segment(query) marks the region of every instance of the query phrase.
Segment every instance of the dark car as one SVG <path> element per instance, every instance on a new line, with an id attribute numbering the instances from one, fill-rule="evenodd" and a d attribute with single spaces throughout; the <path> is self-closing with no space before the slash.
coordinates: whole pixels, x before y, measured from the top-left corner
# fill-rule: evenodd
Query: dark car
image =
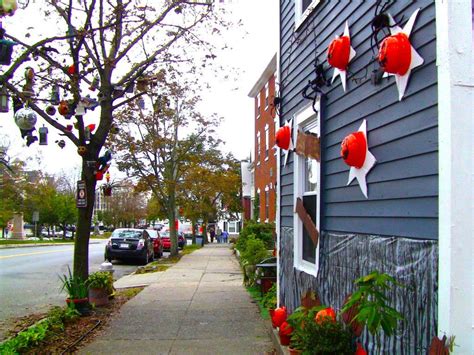
<path id="1" fill-rule="evenodd" d="M 168 231 L 160 232 L 161 237 L 163 245 L 163 249 L 166 250 L 170 250 L 171 248 L 170 234 L 168 229 Z M 178 232 L 177 231 L 178 243 L 178 248 L 179 248 L 183 249 L 186 244 L 186 240 L 182 233 Z"/>
<path id="2" fill-rule="evenodd" d="M 159 258 L 163 256 L 163 245 L 160 234 L 159 232 L 155 230 L 147 229 L 147 233 L 148 233 L 153 242 L 154 252 L 155 258 Z"/>
<path id="3" fill-rule="evenodd" d="M 147 230 L 130 228 L 122 228 L 120 229 L 115 229 L 107 242 L 105 249 L 105 259 L 110 262 L 115 259 L 136 259 L 140 260 L 142 264 L 146 264 L 154 258 L 154 252 L 152 239 L 150 237 Z"/>

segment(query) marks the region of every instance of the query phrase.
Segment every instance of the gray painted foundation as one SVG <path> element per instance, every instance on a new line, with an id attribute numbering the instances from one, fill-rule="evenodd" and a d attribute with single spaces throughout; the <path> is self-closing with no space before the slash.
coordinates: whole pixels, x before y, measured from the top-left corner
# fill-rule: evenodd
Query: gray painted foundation
<path id="1" fill-rule="evenodd" d="M 323 304 L 339 310 L 346 296 L 354 290 L 353 281 L 360 276 L 366 275 L 375 269 L 393 276 L 405 287 L 396 287 L 388 297 L 395 302 L 392 304 L 406 319 L 400 322 L 395 336 L 382 338 L 382 353 L 391 354 L 413 354 L 426 353 L 430 342 L 437 331 L 437 296 L 438 244 L 436 240 L 413 239 L 396 237 L 386 237 L 367 235 L 341 234 L 322 232 L 321 237 L 319 274 L 316 278 L 293 268 L 293 228 L 282 228 L 280 240 L 280 300 L 291 312 L 300 305 L 300 297 L 308 290 L 315 290 Z M 364 330 L 362 341 L 366 350 L 370 353 L 376 353 L 373 338 Z"/>

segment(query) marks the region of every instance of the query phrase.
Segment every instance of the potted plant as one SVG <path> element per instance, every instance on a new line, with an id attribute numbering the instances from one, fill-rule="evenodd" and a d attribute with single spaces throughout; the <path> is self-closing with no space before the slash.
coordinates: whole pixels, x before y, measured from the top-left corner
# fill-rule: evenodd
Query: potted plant
<path id="1" fill-rule="evenodd" d="M 89 292 L 89 301 L 96 306 L 101 306 L 109 304 L 109 296 L 113 291 L 113 280 L 112 276 L 109 272 L 103 271 L 98 271 L 89 275 L 89 276 L 86 282 Z"/>
<path id="2" fill-rule="evenodd" d="M 345 313 L 350 314 L 349 318 L 351 324 L 355 323 L 361 326 L 367 326 L 368 331 L 375 337 L 379 348 L 380 348 L 380 331 L 383 330 L 386 336 L 390 336 L 394 334 L 398 321 L 403 319 L 402 315 L 395 309 L 388 305 L 388 298 L 384 292 L 391 289 L 392 285 L 400 285 L 394 278 L 385 273 L 381 273 L 374 271 L 368 275 L 357 279 L 356 278 L 355 283 L 358 288 L 347 300 L 341 311 L 344 317 Z"/>
<path id="3" fill-rule="evenodd" d="M 273 284 L 270 288 L 267 293 L 264 294 L 262 301 L 262 305 L 269 310 L 270 316 L 272 316 L 275 309 L 277 305 L 276 284 Z"/>
<path id="4" fill-rule="evenodd" d="M 88 297 L 88 290 L 84 280 L 78 276 L 73 276 L 68 265 L 68 274 L 59 277 L 62 283 L 61 291 L 65 290 L 68 294 L 69 297 L 66 300 L 67 306 L 75 309 L 82 315 L 88 315 L 90 311 L 90 307 Z"/>

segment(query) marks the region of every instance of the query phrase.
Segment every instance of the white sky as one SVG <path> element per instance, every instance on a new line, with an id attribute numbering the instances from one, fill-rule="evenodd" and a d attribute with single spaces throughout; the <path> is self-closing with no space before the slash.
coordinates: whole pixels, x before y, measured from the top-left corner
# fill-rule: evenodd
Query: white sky
<path id="1" fill-rule="evenodd" d="M 239 29 L 234 30 L 230 29 L 225 36 L 225 41 L 233 48 L 217 56 L 217 63 L 237 68 L 238 73 L 235 82 L 232 78 L 226 81 L 215 81 L 211 82 L 212 89 L 208 92 L 202 92 L 203 102 L 200 109 L 204 114 L 215 112 L 224 119 L 218 134 L 226 142 L 224 150 L 232 152 L 236 158 L 241 159 L 247 158 L 253 149 L 254 123 L 254 100 L 247 96 L 250 90 L 257 80 L 277 49 L 278 43 L 278 0 L 232 0 L 233 4 L 226 4 L 236 19 L 241 18 L 244 25 Z M 60 138 L 53 127 L 48 127 L 50 133 L 48 137 L 49 142 L 48 146 L 40 146 L 37 141 L 29 147 L 21 139 L 20 132 L 13 120 L 12 106 L 10 101 L 10 113 L 0 113 L 0 131 L 2 136 L 6 136 L 10 144 L 10 155 L 22 159 L 33 158 L 28 167 L 35 169 L 40 169 L 49 173 L 57 173 L 64 171 L 79 170 L 81 160 L 76 151 L 76 147 L 65 138 L 66 145 L 65 149 L 61 149 L 53 142 Z M 4 19 L 4 26 L 8 32 L 15 33 L 15 26 L 21 14 L 19 10 L 13 17 Z M 39 119 L 36 125 L 37 130 L 44 123 Z M 37 164 L 35 157 L 40 157 L 41 164 Z"/>

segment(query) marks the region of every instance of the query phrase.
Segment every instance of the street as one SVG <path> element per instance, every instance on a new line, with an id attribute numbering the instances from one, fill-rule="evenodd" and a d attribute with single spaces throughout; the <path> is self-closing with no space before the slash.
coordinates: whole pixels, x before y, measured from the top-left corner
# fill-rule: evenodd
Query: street
<path id="1" fill-rule="evenodd" d="M 37 312 L 45 311 L 52 305 L 65 305 L 66 293 L 60 292 L 61 284 L 59 276 L 67 273 L 67 264 L 72 268 L 73 245 L 59 245 L 55 246 L 31 247 L 0 249 L 0 340 L 2 336 L 2 324 L 9 318 L 23 316 Z M 89 272 L 99 271 L 100 264 L 104 261 L 104 248 L 106 240 L 89 245 Z M 114 261 L 114 279 L 117 279 L 136 270 L 138 264 L 126 264 L 119 261 Z"/>

